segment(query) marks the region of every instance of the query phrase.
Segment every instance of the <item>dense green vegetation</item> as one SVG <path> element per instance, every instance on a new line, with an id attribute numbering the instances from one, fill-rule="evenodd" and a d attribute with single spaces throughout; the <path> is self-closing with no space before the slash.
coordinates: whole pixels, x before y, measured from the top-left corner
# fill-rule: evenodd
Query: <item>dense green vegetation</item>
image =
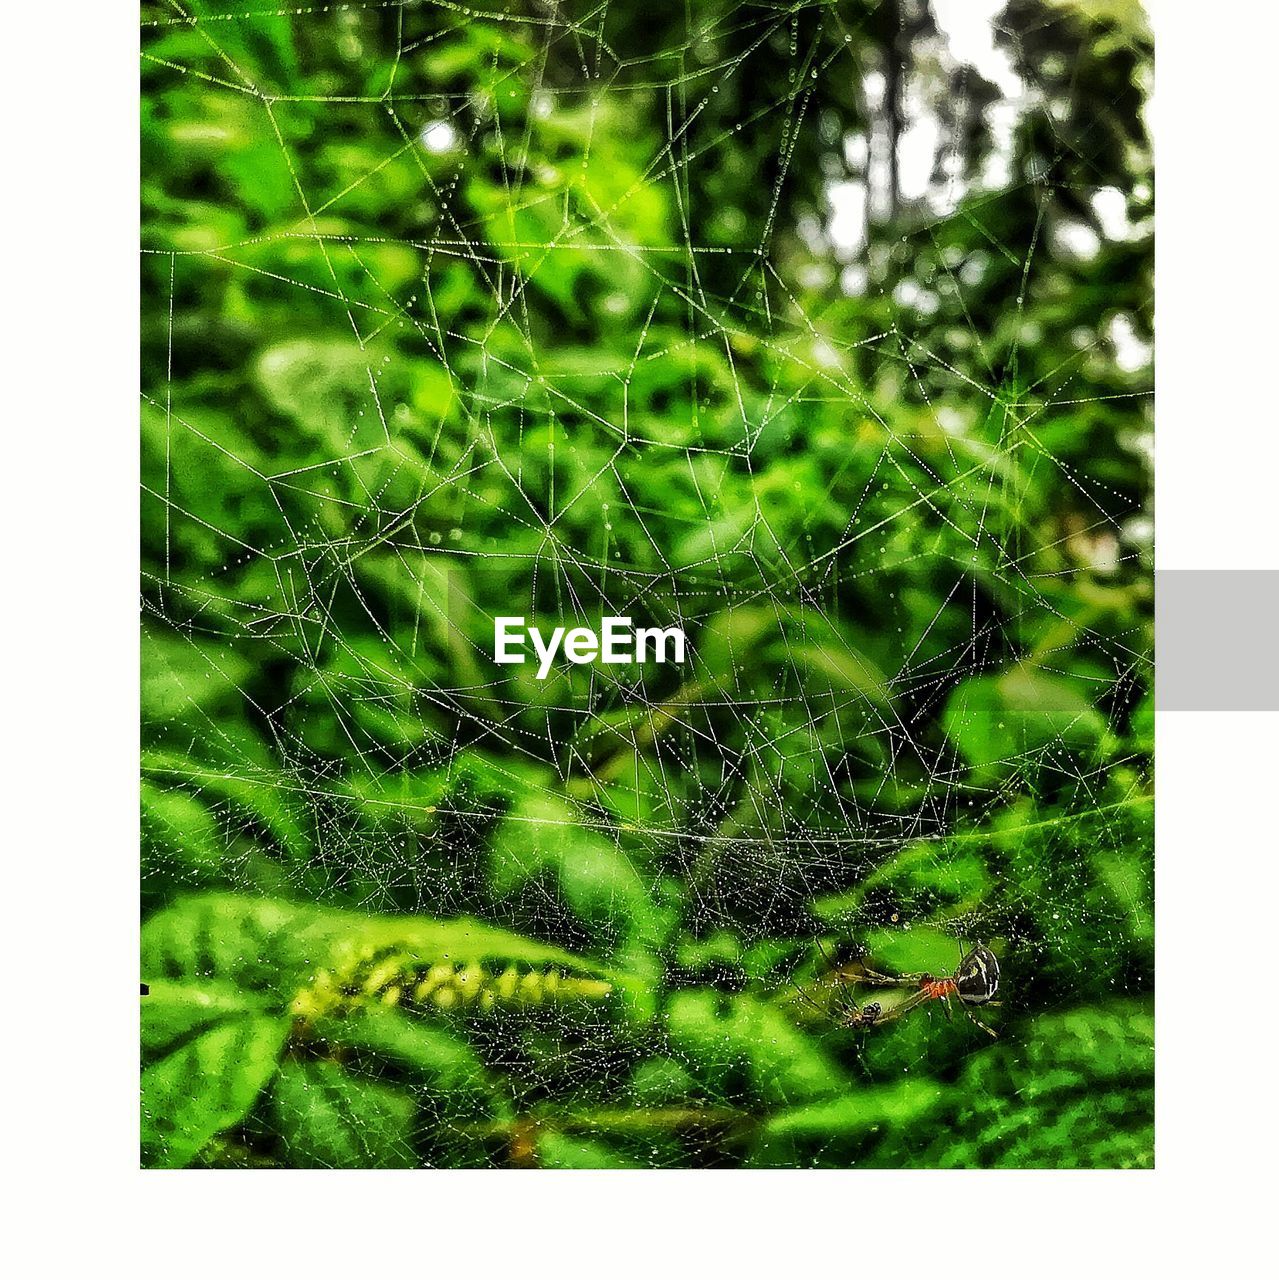
<path id="1" fill-rule="evenodd" d="M 1150 163 L 1140 114 L 1151 52 L 1137 5 L 1013 0 L 999 41 L 1026 90 L 1012 107 L 976 69 L 954 63 L 923 2 L 843 0 L 812 4 L 371 4 L 262 12 L 203 1 L 143 10 L 143 623 L 143 1163 L 162 1166 L 1149 1166 L 1152 1157 L 1153 995 L 1149 494 Z M 619 614 L 686 628 L 692 652 L 684 667 L 496 667 L 491 618 L 513 611 L 559 623 Z M 974 940 L 1001 957 L 1001 1003 L 981 1011 L 998 1038 L 932 1005 L 864 1033 L 840 1025 L 854 992 L 830 972 L 867 957 L 880 971 L 947 973 Z M 924 181 L 899 162 L 932 119 L 940 137 Z M 855 236 L 839 230 L 840 189 L 868 196 Z"/>

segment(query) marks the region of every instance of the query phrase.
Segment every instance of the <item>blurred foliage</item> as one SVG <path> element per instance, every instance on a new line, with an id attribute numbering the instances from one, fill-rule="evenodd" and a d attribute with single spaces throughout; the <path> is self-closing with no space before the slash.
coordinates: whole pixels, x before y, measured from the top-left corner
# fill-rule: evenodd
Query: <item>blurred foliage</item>
<path id="1" fill-rule="evenodd" d="M 200 0 L 182 9 L 143 4 L 143 980 L 142 1159 L 152 1166 L 1147 1166 L 1153 1161 L 1149 375 L 1152 171 L 1141 115 L 1152 50 L 1136 4 L 1011 0 L 995 38 L 1025 90 L 1013 104 L 974 67 L 955 64 L 924 0 L 849 0 L 768 10 L 721 0 L 696 5 L 386 4 L 240 13 Z M 928 1008 L 862 1036 L 839 1026 L 847 997 L 826 970 L 862 953 L 893 972 L 948 972 L 971 939 L 994 947 L 1004 969 L 996 1039 Z M 688 630 L 690 662 L 605 681 L 591 668 L 494 667 L 491 618 L 509 612 L 588 623 L 617 612 Z M 941 137 L 925 184 L 900 164 L 927 116 Z M 865 201 L 855 238 L 840 231 L 839 190 Z"/>

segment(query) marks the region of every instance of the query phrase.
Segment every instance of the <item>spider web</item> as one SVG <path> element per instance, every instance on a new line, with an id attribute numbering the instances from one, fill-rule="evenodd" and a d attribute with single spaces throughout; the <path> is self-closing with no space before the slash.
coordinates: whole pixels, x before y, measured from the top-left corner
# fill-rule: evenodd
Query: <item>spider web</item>
<path id="1" fill-rule="evenodd" d="M 985 1044 L 927 1013 L 863 1046 L 841 1030 L 816 940 L 902 970 L 950 966 L 973 939 L 1000 950 L 1009 1024 L 1149 985 L 1149 537 L 1148 160 L 1139 143 L 1062 105 L 1078 35 L 1058 6 L 1022 6 L 1005 18 L 1003 89 L 958 60 L 924 4 L 726 4 L 654 15 L 625 4 L 199 6 L 144 6 L 144 493 L 144 902 L 148 911 L 207 888 L 383 914 L 471 916 L 634 970 L 666 993 L 740 993 L 784 1015 L 863 1081 L 952 1075 Z M 512 1151 L 529 1137 L 518 1117 L 554 1098 L 638 1106 L 638 1079 L 609 1092 L 640 1051 L 605 1013 L 555 1007 L 467 1025 L 487 1069 L 509 1081 L 517 1120 L 492 1121 Z M 492 618 L 520 613 L 545 630 L 621 616 L 686 632 L 684 666 L 495 666 Z M 359 1121 L 354 1154 L 308 1144 L 306 1117 L 329 1085 L 324 1062 L 273 1095 L 300 1160 L 358 1163 L 393 1103 Z M 663 1139 L 629 1158 L 651 1164 L 730 1159 L 722 1132 L 709 1153 Z M 419 1110 L 410 1132 L 480 1141 L 487 1122 Z M 657 1062 L 699 1078 L 699 1051 L 663 1032 Z M 357 1054 L 354 1076 L 389 1090 L 396 1075 Z M 1106 81 L 1107 105 L 1128 120 L 1125 85 Z"/>

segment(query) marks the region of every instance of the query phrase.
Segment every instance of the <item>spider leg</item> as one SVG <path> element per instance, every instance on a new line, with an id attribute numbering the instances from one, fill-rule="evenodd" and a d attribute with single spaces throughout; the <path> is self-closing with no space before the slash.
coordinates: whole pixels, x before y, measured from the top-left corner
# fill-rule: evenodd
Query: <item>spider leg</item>
<path id="1" fill-rule="evenodd" d="M 966 1015 L 974 1024 L 982 1029 L 988 1035 L 992 1038 L 998 1039 L 998 1032 L 976 1016 L 971 1009 L 961 1003 L 961 1007 Z"/>
<path id="2" fill-rule="evenodd" d="M 815 937 L 814 942 L 826 966 L 826 972 L 824 977 L 832 980 L 842 985 L 854 984 L 860 981 L 860 969 L 854 969 L 851 973 L 848 966 L 841 968 L 827 950 L 820 937 Z"/>
<path id="3" fill-rule="evenodd" d="M 829 1017 L 829 1011 L 823 1008 L 802 988 L 791 974 L 789 981 L 794 988 L 797 995 L 807 1004 L 824 1017 Z"/>
<path id="4" fill-rule="evenodd" d="M 853 973 L 848 974 L 848 981 L 870 986 L 897 987 L 916 986 L 925 975 L 921 974 L 889 975 L 878 972 L 863 965 L 858 965 Z"/>
<path id="5" fill-rule="evenodd" d="M 863 1021 L 863 1011 L 850 991 L 845 988 L 841 993 L 841 1023 L 846 1026 L 858 1028 L 874 1024 Z"/>
<path id="6" fill-rule="evenodd" d="M 879 1015 L 871 1025 L 875 1026 L 895 1021 L 927 1001 L 930 997 L 923 991 L 915 993 Z"/>
<path id="7" fill-rule="evenodd" d="M 827 970 L 833 972 L 837 967 L 831 957 L 827 952 L 825 947 L 820 937 L 816 937 L 814 940 L 819 951 L 827 967 Z"/>
<path id="8" fill-rule="evenodd" d="M 840 1006 L 836 1020 L 840 1025 L 854 1028 L 872 1024 L 863 1024 L 861 1011 L 851 993 L 841 988 L 838 994 Z M 790 975 L 789 980 L 799 998 L 826 1019 L 831 1018 L 831 1010 L 822 1006 Z"/>

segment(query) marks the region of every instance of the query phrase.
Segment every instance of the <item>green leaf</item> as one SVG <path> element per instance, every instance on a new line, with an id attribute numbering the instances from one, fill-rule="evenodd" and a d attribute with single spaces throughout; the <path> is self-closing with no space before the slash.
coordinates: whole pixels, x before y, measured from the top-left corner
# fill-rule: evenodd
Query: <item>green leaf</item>
<path id="1" fill-rule="evenodd" d="M 194 719 L 239 707 L 244 702 L 241 687 L 253 670 L 249 659 L 228 646 L 215 646 L 150 628 L 144 631 L 141 648 L 141 706 L 144 719 L 155 722 L 167 722 L 177 719 Z"/>
<path id="2" fill-rule="evenodd" d="M 517 803 L 499 829 L 494 840 L 490 876 L 496 894 L 510 896 L 545 871 L 557 880 L 567 903 L 577 917 L 613 939 L 638 938 L 652 948 L 659 944 L 672 922 L 658 906 L 626 852 L 615 843 L 583 827 L 579 814 L 563 800 L 551 794 L 533 793 Z"/>
<path id="3" fill-rule="evenodd" d="M 379 1081 L 354 1078 L 335 1062 L 286 1060 L 282 1065 L 272 1093 L 272 1111 L 292 1168 L 411 1168 L 420 1164 L 412 1143 L 416 1104 L 405 1091 Z"/>
<path id="4" fill-rule="evenodd" d="M 964 681 L 949 695 L 942 716 L 945 732 L 971 766 L 980 770 L 1012 769 L 1022 757 L 1034 756 L 1054 747 L 1081 753 L 1094 751 L 1106 735 L 1108 725 L 1079 682 L 1020 666 L 1000 676 L 981 676 Z"/>
<path id="5" fill-rule="evenodd" d="M 768 1137 L 797 1136 L 824 1138 L 836 1135 L 866 1135 L 881 1125 L 892 1124 L 904 1127 L 917 1124 L 936 1111 L 944 1095 L 943 1091 L 937 1084 L 927 1081 L 910 1080 L 898 1084 L 859 1090 L 847 1096 L 785 1110 L 772 1117 L 764 1128 Z"/>
<path id="6" fill-rule="evenodd" d="M 289 1027 L 288 1019 L 255 1011 L 253 1003 L 224 991 L 155 984 L 143 1003 L 143 1043 L 152 1061 L 142 1072 L 141 1100 L 143 1164 L 149 1167 L 181 1167 L 187 1164 L 214 1135 L 243 1120 L 275 1070 Z"/>
<path id="7" fill-rule="evenodd" d="M 512 964 L 534 971 L 556 971 L 568 975 L 596 975 L 607 983 L 626 980 L 616 970 L 568 951 L 470 918 L 442 920 L 411 916 L 373 916 L 339 910 L 305 907 L 275 899 L 245 898 L 230 894 L 209 894 L 184 899 L 147 920 L 142 932 L 142 972 L 147 979 L 220 980 L 250 991 L 276 993 L 281 1008 L 325 974 L 345 980 L 366 964 L 374 966 L 362 976 L 374 979 L 376 970 L 385 971 L 381 983 L 370 981 L 365 994 L 379 993 L 399 976 L 407 978 L 441 963 L 457 969 L 474 964 L 489 972 Z"/>
<path id="8" fill-rule="evenodd" d="M 945 1112 L 928 1138 L 909 1127 L 884 1129 L 884 1138 L 865 1161 L 888 1168 L 906 1163 L 928 1167 L 1150 1167 L 1153 1161 L 1153 1015 L 1145 1002 L 1129 1001 L 1046 1014 L 1017 1026 L 1015 1035 L 972 1055 L 944 1099 Z"/>
<path id="9" fill-rule="evenodd" d="M 723 996 L 708 990 L 678 992 L 670 1001 L 666 1022 L 672 1045 L 688 1055 L 697 1075 L 721 1096 L 731 1097 L 741 1090 L 740 1080 L 756 1098 L 768 1103 L 798 1103 L 839 1093 L 850 1086 L 845 1074 L 827 1053 L 774 1006 L 749 995 Z"/>
<path id="10" fill-rule="evenodd" d="M 296 985 L 298 971 L 305 965 L 306 956 L 298 928 L 313 916 L 305 909 L 273 899 L 250 899 L 224 894 L 186 898 L 150 918 L 143 927 L 141 941 L 142 976 L 148 980 L 221 981 L 249 991 L 277 993 L 281 1010 Z"/>
<path id="11" fill-rule="evenodd" d="M 141 1023 L 141 1041 L 144 1063 L 154 1061 L 160 1054 L 219 1022 L 240 1017 L 261 1015 L 270 1012 L 267 1001 L 262 997 L 219 983 L 178 983 L 166 981 L 152 981 L 142 1002 Z"/>
<path id="12" fill-rule="evenodd" d="M 890 891 L 894 905 L 912 920 L 936 919 L 975 910 L 993 889 L 993 880 L 976 842 L 920 841 L 907 845 L 859 881 L 853 889 L 813 900 L 813 912 L 819 919 L 841 927 L 856 925 L 869 895 Z"/>
<path id="13" fill-rule="evenodd" d="M 221 871 L 225 843 L 215 817 L 198 798 L 180 789 L 166 790 L 145 780 L 141 783 L 142 827 L 149 869 L 169 857 L 189 876 L 203 879 L 216 878 Z"/>
<path id="14" fill-rule="evenodd" d="M 345 451 L 349 446 L 353 420 L 362 412 L 372 420 L 370 424 L 378 422 L 372 371 L 381 357 L 349 341 L 303 338 L 269 348 L 259 356 L 255 373 L 263 393 L 278 411 L 290 418 L 304 439 L 313 438 Z M 364 445 L 376 443 L 371 431 Z"/>
<path id="15" fill-rule="evenodd" d="M 555 1169 L 619 1169 L 644 1167 L 641 1163 L 624 1155 L 608 1144 L 598 1140 L 547 1130 L 540 1133 L 537 1140 L 538 1163 L 541 1167 Z"/>
<path id="16" fill-rule="evenodd" d="M 479 1110 L 494 1116 L 504 1110 L 497 1083 L 470 1044 L 460 1036 L 422 1019 L 385 1006 L 368 1006 L 344 1017 L 324 1020 L 312 1029 L 317 1039 L 328 1044 L 353 1049 L 400 1066 L 453 1109 Z"/>

